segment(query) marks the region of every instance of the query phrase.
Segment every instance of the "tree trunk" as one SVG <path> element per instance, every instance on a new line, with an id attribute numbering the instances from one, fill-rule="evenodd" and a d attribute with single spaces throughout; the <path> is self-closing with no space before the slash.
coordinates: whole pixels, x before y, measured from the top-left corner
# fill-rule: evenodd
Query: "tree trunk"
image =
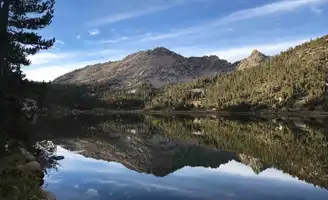
<path id="1" fill-rule="evenodd" d="M 8 52 L 7 48 L 8 46 L 8 32 L 7 34 L 8 27 L 9 9 L 10 0 L 3 0 L 3 4 L 0 10 L 0 76 L 4 75 L 6 64 L 6 59 Z"/>

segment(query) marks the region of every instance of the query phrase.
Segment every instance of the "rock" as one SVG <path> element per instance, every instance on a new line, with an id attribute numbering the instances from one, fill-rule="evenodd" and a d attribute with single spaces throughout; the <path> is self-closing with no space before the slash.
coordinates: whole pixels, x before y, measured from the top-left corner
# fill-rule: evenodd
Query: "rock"
<path id="1" fill-rule="evenodd" d="M 62 156 L 52 156 L 51 159 L 56 160 L 62 160 L 66 157 Z"/>
<path id="2" fill-rule="evenodd" d="M 192 101 L 191 104 L 192 105 L 196 108 L 200 108 L 202 104 L 202 102 L 200 101 Z"/>
<path id="3" fill-rule="evenodd" d="M 26 98 L 22 102 L 22 106 L 21 110 L 22 110 L 26 118 L 31 119 L 33 119 L 34 118 L 36 114 L 38 109 L 37 104 L 37 102 L 35 100 Z"/>
<path id="4" fill-rule="evenodd" d="M 154 49 L 146 51 L 142 51 L 129 55 L 123 59 L 115 62 L 109 62 L 88 66 L 80 70 L 68 73 L 55 79 L 52 83 L 61 84 L 74 84 L 78 82 L 78 84 L 92 84 L 96 79 L 98 83 L 105 83 L 110 85 L 111 89 L 116 90 L 124 91 L 129 94 L 136 94 L 143 90 L 145 85 L 153 88 L 159 88 L 165 85 L 185 82 L 189 82 L 196 78 L 206 76 L 211 76 L 218 73 L 231 71 L 236 67 L 225 60 L 222 60 L 216 56 L 192 57 L 184 57 L 163 47 L 159 47 Z"/>
<path id="5" fill-rule="evenodd" d="M 23 148 L 20 148 L 21 151 L 27 162 L 36 161 L 37 161 L 37 158 L 29 152 Z"/>
<path id="6" fill-rule="evenodd" d="M 198 96 L 203 95 L 205 94 L 204 90 L 201 88 L 195 88 L 197 89 L 192 89 L 188 91 L 192 93 L 193 93 L 193 94 Z"/>
<path id="7" fill-rule="evenodd" d="M 268 60 L 269 56 L 267 56 L 263 54 L 257 50 L 255 50 L 257 49 L 253 50 L 251 54 L 248 58 L 244 59 L 238 64 L 237 68 L 238 70 L 242 70 L 248 68 L 259 66 L 267 60 Z"/>
<path id="8" fill-rule="evenodd" d="M 98 130 L 97 129 L 96 127 L 92 126 L 89 128 L 89 130 L 94 131 Z"/>
<path id="9" fill-rule="evenodd" d="M 36 161 L 31 161 L 24 165 L 20 165 L 19 164 L 18 169 L 24 173 L 30 173 L 34 174 L 39 177 L 44 177 L 44 174 L 40 165 L 41 164 Z"/>
<path id="10" fill-rule="evenodd" d="M 268 166 L 261 162 L 261 160 L 245 154 L 239 154 L 238 156 L 241 161 L 241 163 L 245 164 L 246 165 L 247 165 L 252 168 L 253 171 L 257 174 L 258 174 L 268 168 L 270 166 Z"/>
<path id="11" fill-rule="evenodd" d="M 194 135 L 199 135 L 197 136 L 204 135 L 204 131 L 195 131 L 191 133 Z"/>
<path id="12" fill-rule="evenodd" d="M 45 199 L 43 200 L 56 200 L 56 198 L 54 194 L 48 191 L 44 191 Z"/>

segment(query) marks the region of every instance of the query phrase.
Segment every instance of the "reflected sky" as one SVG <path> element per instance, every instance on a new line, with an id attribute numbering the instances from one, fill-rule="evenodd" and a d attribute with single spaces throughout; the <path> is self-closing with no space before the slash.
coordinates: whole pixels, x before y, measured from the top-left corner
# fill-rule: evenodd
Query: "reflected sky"
<path id="1" fill-rule="evenodd" d="M 59 161 L 60 165 L 58 171 L 52 170 L 46 178 L 44 187 L 52 192 L 56 195 L 58 200 L 78 200 L 91 199 L 96 200 L 119 199 L 141 199 L 145 200 L 158 199 L 214 199 L 250 199 L 254 200 L 259 199 L 264 199 L 271 200 L 275 199 L 304 200 L 311 199 L 315 200 L 328 199 L 328 191 L 314 186 L 282 172 L 276 169 L 269 168 L 256 175 L 251 168 L 233 160 L 215 169 L 211 168 L 195 167 L 185 167 L 164 177 L 156 177 L 150 174 L 141 173 L 130 170 L 121 164 L 113 162 L 109 162 L 85 157 L 75 152 L 71 152 L 59 146 L 57 150 L 57 155 L 64 155 L 66 159 Z"/>

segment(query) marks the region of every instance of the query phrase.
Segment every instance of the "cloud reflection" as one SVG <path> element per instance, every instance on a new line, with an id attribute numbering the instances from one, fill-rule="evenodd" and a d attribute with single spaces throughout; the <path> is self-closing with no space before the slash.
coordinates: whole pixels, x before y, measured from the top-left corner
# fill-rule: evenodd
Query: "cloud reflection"
<path id="1" fill-rule="evenodd" d="M 311 185 L 297 179 L 276 169 L 272 168 L 267 169 L 257 174 L 248 166 L 233 160 L 216 168 L 192 167 L 185 167 L 164 177 L 158 177 L 148 174 L 140 173 L 127 169 L 122 165 L 117 163 L 87 158 L 75 152 L 71 152 L 62 147 L 58 147 L 57 154 L 65 156 L 64 160 L 59 161 L 61 165 L 58 172 L 54 172 L 50 177 L 46 177 L 49 190 L 66 198 L 69 195 L 79 196 L 71 200 L 82 200 L 91 198 L 97 200 L 103 200 L 116 197 L 119 198 L 125 197 L 141 199 L 147 195 L 162 196 L 168 199 L 174 199 L 180 197 L 184 197 L 178 199 L 188 199 L 192 198 L 207 199 L 219 199 L 219 197 L 233 199 L 244 199 L 241 197 L 263 197 L 273 195 L 281 196 L 282 197 L 288 195 L 301 197 L 305 196 L 310 197 L 314 194 L 318 197 L 328 197 L 327 191 L 312 187 Z M 299 187 L 301 185 L 310 187 Z M 62 190 L 67 192 L 62 194 Z"/>

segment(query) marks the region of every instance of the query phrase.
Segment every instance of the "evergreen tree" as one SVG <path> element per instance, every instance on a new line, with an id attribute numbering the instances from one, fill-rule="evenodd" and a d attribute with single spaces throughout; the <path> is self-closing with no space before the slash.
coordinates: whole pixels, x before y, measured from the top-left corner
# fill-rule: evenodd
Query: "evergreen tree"
<path id="1" fill-rule="evenodd" d="M 26 90 L 24 78 L 21 72 L 21 66 L 31 64 L 27 56 L 36 54 L 39 50 L 48 49 L 54 45 L 55 38 L 47 40 L 42 38 L 36 31 L 46 27 L 51 23 L 54 13 L 54 8 L 55 0 L 0 0 L 0 127 L 8 130 L 11 135 L 25 132 L 22 124 L 23 124 L 21 112 L 21 101 L 24 96 L 23 91 Z"/>
<path id="2" fill-rule="evenodd" d="M 54 15 L 54 8 L 55 0 L 2 0 L 0 14 L 0 59 L 2 70 L 1 69 L 2 75 L 15 71 L 21 76 L 21 71 L 20 69 L 21 65 L 29 65 L 30 62 L 26 56 L 36 54 L 39 50 L 48 49 L 53 46 L 55 39 L 44 39 L 34 31 L 47 27 L 51 23 Z"/>

